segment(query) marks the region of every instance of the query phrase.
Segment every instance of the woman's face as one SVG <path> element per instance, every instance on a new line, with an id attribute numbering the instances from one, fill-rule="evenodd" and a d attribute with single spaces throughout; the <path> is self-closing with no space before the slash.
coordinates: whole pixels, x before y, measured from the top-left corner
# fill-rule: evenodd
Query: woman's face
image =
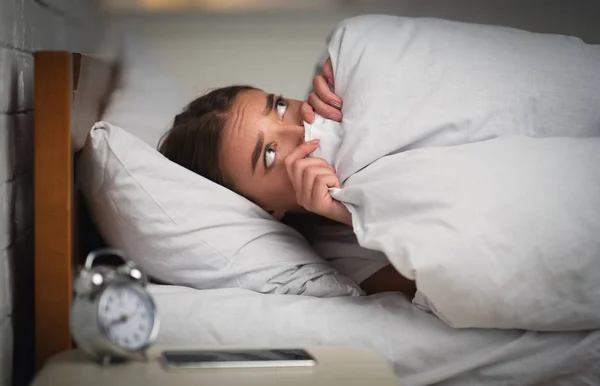
<path id="1" fill-rule="evenodd" d="M 290 152 L 304 142 L 304 128 L 300 111 L 302 102 L 283 98 L 257 90 L 249 90 L 238 95 L 229 114 L 220 153 L 220 161 L 225 173 L 231 180 L 236 191 L 253 201 L 278 218 L 282 218 L 286 212 L 301 210 L 295 199 L 295 193 L 286 171 L 283 161 Z"/>

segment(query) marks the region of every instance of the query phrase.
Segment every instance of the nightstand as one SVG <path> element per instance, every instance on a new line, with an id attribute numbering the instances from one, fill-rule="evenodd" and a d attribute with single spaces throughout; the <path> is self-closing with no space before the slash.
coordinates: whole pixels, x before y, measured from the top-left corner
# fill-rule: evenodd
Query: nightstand
<path id="1" fill-rule="evenodd" d="M 317 347 L 305 349 L 318 360 L 314 368 L 264 368 L 242 369 L 209 369 L 165 370 L 160 359 L 160 353 L 167 348 L 152 348 L 148 353 L 149 362 L 132 362 L 104 367 L 90 360 L 86 354 L 78 350 L 66 351 L 51 358 L 37 375 L 31 386 L 134 386 L 138 385 L 198 386 L 202 385 L 229 386 L 247 385 L 254 386 L 362 386 L 368 385 L 387 386 L 399 386 L 390 365 L 371 350 L 356 348 L 341 348 Z"/>

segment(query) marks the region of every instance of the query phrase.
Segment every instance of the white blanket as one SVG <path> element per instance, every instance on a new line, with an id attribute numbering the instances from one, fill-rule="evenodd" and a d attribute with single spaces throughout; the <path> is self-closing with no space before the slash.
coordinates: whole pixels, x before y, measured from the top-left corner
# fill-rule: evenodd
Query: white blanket
<path id="1" fill-rule="evenodd" d="M 152 286 L 151 290 L 155 298 L 161 319 L 161 327 L 158 344 L 165 346 L 197 346 L 302 347 L 318 345 L 364 347 L 372 349 L 392 364 L 401 386 L 430 385 L 459 386 L 504 384 L 514 386 L 535 385 L 572 386 L 600 384 L 600 332 L 549 333 L 491 330 L 459 330 L 448 327 L 433 316 L 419 311 L 400 294 L 390 293 L 364 297 L 319 298 L 308 296 L 258 294 L 244 289 L 199 290 L 173 286 Z"/>
<path id="2" fill-rule="evenodd" d="M 382 158 L 350 178 L 335 197 L 348 204 L 353 216 L 354 229 L 361 246 L 382 251 L 403 275 L 416 281 L 420 296 L 416 298 L 417 303 L 428 308 L 454 327 L 520 328 L 538 330 L 600 329 L 600 139 L 535 139 L 523 137 L 508 137 L 469 145 L 416 150 Z"/>
<path id="3" fill-rule="evenodd" d="M 399 272 L 416 282 L 419 291 L 414 303 L 433 312 L 454 327 L 518 328 L 540 330 L 600 329 L 600 138 L 589 138 L 600 135 L 600 47 L 586 45 L 574 38 L 528 33 L 505 28 L 471 25 L 429 19 L 413 20 L 384 16 L 369 16 L 346 20 L 335 31 L 328 49 L 334 66 L 336 91 L 344 101 L 344 119 L 341 125 L 328 121 L 315 123 L 308 131 L 312 137 L 324 137 L 317 154 L 329 155 L 344 185 L 332 195 L 347 204 L 352 214 L 355 233 L 361 246 L 384 252 Z M 331 130 L 340 134 L 330 141 Z M 563 137 L 538 139 L 529 137 Z"/>

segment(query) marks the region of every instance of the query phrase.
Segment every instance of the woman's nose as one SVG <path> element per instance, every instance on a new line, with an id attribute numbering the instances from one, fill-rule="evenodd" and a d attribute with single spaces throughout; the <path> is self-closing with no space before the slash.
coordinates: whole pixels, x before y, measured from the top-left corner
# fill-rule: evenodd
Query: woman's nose
<path id="1" fill-rule="evenodd" d="M 304 135 L 305 129 L 303 125 L 287 125 L 282 129 L 283 133 L 286 137 L 295 139 L 298 143 L 298 145 L 304 142 Z"/>

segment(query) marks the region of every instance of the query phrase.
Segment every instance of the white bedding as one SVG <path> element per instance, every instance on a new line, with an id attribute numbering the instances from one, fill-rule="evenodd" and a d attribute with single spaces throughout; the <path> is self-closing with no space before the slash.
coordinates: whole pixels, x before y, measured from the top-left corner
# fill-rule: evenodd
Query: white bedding
<path id="1" fill-rule="evenodd" d="M 581 137 L 600 136 L 600 70 L 600 46 L 586 44 L 574 37 L 531 33 L 503 27 L 468 24 L 436 19 L 415 19 L 378 15 L 365 15 L 343 21 L 334 31 L 328 48 L 335 76 L 335 91 L 343 100 L 343 130 L 353 133 L 340 142 L 335 161 L 336 172 L 342 182 L 383 155 L 406 150 L 437 146 L 449 146 L 481 141 L 508 135 L 521 135 L 533 137 Z"/>
<path id="2" fill-rule="evenodd" d="M 311 345 L 358 346 L 372 348 L 392 363 L 402 385 L 490 385 L 499 384 L 522 385 L 600 385 L 600 332 L 581 332 L 547 333 L 500 330 L 452 329 L 435 317 L 419 310 L 399 294 L 384 294 L 366 297 L 348 297 L 318 298 L 310 296 L 280 295 L 264 295 L 242 289 L 199 290 L 185 287 L 151 285 L 162 321 L 159 344 L 185 346 L 221 345 L 240 346 L 307 346 Z M 414 109 L 407 116 L 409 122 L 414 123 L 407 132 L 410 140 L 415 140 L 416 147 L 435 144 L 435 131 L 422 131 L 417 118 L 428 116 L 426 111 Z M 584 105 L 579 113 L 554 122 L 560 127 L 566 120 L 583 136 L 587 110 Z M 487 126 L 471 123 L 471 128 L 497 128 L 507 116 L 478 114 L 478 123 L 487 122 Z M 432 115 L 450 123 L 439 132 L 455 134 L 452 122 L 462 117 L 450 113 L 460 111 L 456 109 Z M 488 139 L 489 133 L 482 129 L 476 139 Z M 522 111 L 521 117 L 527 120 L 528 112 Z M 345 98 L 345 107 L 353 100 Z M 155 143 L 153 134 L 147 141 Z M 476 94 L 473 99 L 478 100 L 481 94 Z M 426 138 L 415 138 L 420 133 Z M 489 94 L 489 88 L 481 91 Z M 455 136 L 444 137 L 456 140 Z M 501 90 L 503 83 L 497 82 Z"/>
<path id="3" fill-rule="evenodd" d="M 474 144 L 416 150 L 382 158 L 348 180 L 336 197 L 348 203 L 352 211 L 355 232 L 362 246 L 383 251 L 396 268 L 405 276 L 415 280 L 420 294 L 415 301 L 433 312 L 449 324 L 458 327 L 517 328 L 542 331 L 600 329 L 600 138 L 545 138 L 507 137 Z"/>
<path id="4" fill-rule="evenodd" d="M 345 203 L 352 213 L 353 227 L 361 246 L 383 252 L 401 274 L 415 281 L 419 292 L 414 302 L 454 327 L 515 328 L 543 331 L 600 329 L 600 92 L 600 47 L 586 45 L 574 38 L 535 34 L 504 28 L 463 24 L 431 19 L 406 19 L 387 16 L 364 16 L 345 21 L 335 30 L 329 46 L 335 74 L 336 91 L 344 101 L 344 121 L 340 124 L 329 121 L 313 124 L 308 135 L 321 138 L 319 154 L 331 157 L 343 187 L 332 192 L 334 198 Z"/>
<path id="5" fill-rule="evenodd" d="M 389 293 L 365 297 L 320 298 L 290 295 L 264 295 L 241 289 L 199 290 L 181 287 L 155 285 L 150 288 L 156 300 L 162 323 L 158 343 L 164 345 L 199 346 L 247 346 L 273 347 L 323 345 L 330 346 L 354 346 L 371 348 L 391 362 L 401 385 L 408 386 L 437 384 L 466 386 L 473 385 L 600 385 L 600 332 L 580 332 L 548 333 L 501 330 L 452 329 L 433 316 L 416 309 L 401 294 Z"/>
<path id="6" fill-rule="evenodd" d="M 342 224 L 332 223 L 324 224 L 313 224 L 314 234 L 310 235 L 309 240 L 310 244 L 321 257 L 328 261 L 330 265 L 342 274 L 350 278 L 356 283 L 361 283 L 381 269 L 391 264 L 382 252 L 361 247 L 352 228 Z"/>

